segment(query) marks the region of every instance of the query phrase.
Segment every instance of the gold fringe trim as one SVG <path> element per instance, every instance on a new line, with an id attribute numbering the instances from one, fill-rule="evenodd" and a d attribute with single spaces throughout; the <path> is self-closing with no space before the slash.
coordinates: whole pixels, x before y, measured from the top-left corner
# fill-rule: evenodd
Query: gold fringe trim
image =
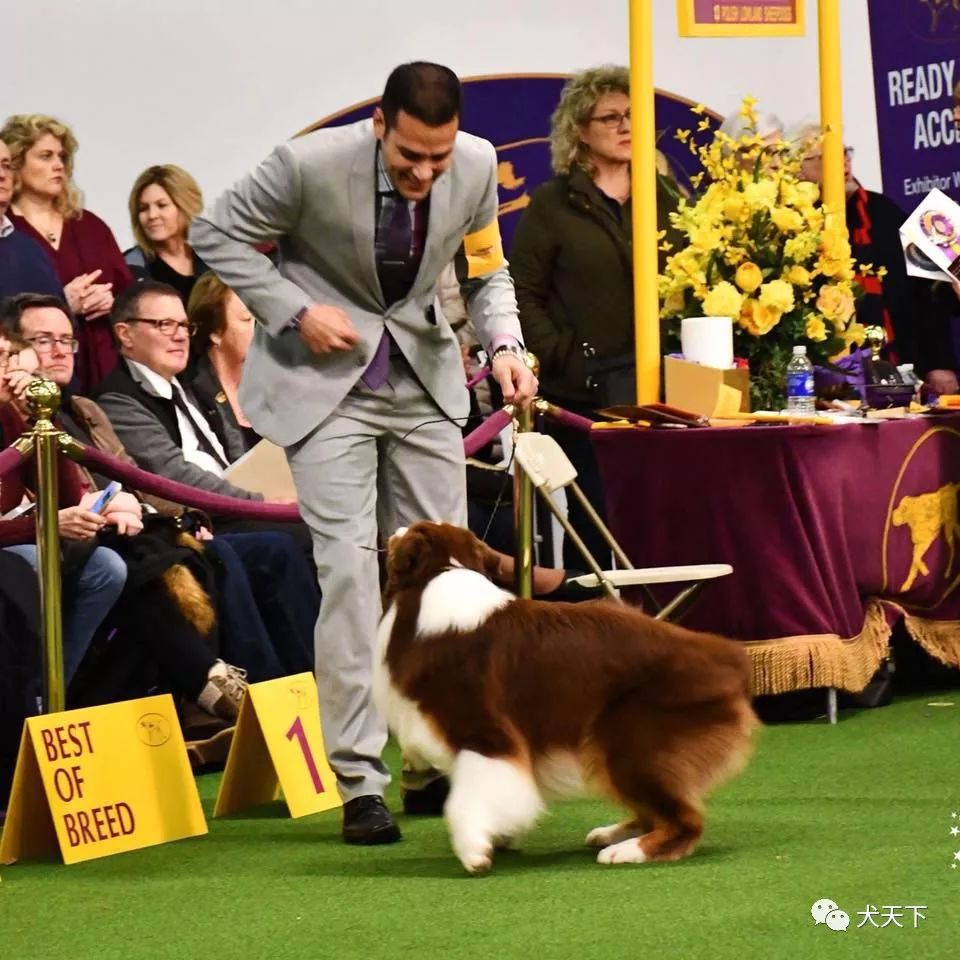
<path id="1" fill-rule="evenodd" d="M 754 695 L 777 694 L 812 688 L 832 687 L 856 693 L 864 688 L 888 653 L 888 643 L 891 632 L 881 605 L 871 600 L 865 612 L 864 624 L 860 633 L 848 640 L 833 634 L 796 636 L 766 641 L 749 641 L 745 645 L 752 662 Z M 960 641 L 956 650 L 960 654 Z"/>
<path id="2" fill-rule="evenodd" d="M 941 662 L 951 667 L 960 668 L 960 621 L 952 620 L 935 621 L 916 616 L 898 605 L 891 603 L 890 605 L 902 613 L 905 627 L 912 639 L 930 655 Z"/>
<path id="3" fill-rule="evenodd" d="M 172 565 L 161 577 L 171 597 L 186 620 L 203 636 L 207 636 L 215 623 L 215 615 L 210 599 L 190 570 L 181 564 Z"/>

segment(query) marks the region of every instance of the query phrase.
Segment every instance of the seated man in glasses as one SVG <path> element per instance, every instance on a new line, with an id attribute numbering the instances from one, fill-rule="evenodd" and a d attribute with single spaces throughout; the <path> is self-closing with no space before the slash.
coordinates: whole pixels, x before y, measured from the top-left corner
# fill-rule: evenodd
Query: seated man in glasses
<path id="1" fill-rule="evenodd" d="M 262 496 L 230 483 L 223 475 L 229 465 L 222 438 L 216 433 L 216 425 L 207 419 L 188 385 L 179 379 L 189 361 L 191 330 L 182 301 L 174 288 L 152 280 L 130 288 L 115 304 L 110 320 L 122 357 L 115 370 L 101 382 L 94 397 L 106 413 L 125 448 L 142 469 L 191 486 L 240 499 L 261 500 Z"/>

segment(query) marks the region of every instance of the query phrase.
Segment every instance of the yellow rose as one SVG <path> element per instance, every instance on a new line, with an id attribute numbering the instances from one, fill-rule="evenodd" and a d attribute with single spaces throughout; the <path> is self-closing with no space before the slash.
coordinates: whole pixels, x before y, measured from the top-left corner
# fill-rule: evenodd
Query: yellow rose
<path id="1" fill-rule="evenodd" d="M 763 336 L 770 332 L 780 319 L 780 314 L 771 308 L 755 300 L 749 299 L 743 303 L 738 320 L 740 326 L 753 336 Z"/>
<path id="2" fill-rule="evenodd" d="M 784 207 L 775 207 L 771 213 L 771 218 L 774 224 L 781 232 L 797 233 L 804 227 L 804 219 L 797 211 Z"/>
<path id="3" fill-rule="evenodd" d="M 817 309 L 828 319 L 840 324 L 845 324 L 852 317 L 855 307 L 853 298 L 850 293 L 837 286 L 831 285 L 826 285 L 821 290 L 816 302 Z"/>
<path id="4" fill-rule="evenodd" d="M 782 279 L 776 279 L 763 284 L 760 290 L 760 303 L 770 307 L 781 314 L 790 311 L 795 306 L 794 290 L 790 283 Z"/>
<path id="5" fill-rule="evenodd" d="M 737 269 L 735 276 L 736 285 L 744 292 L 748 294 L 753 293 L 763 283 L 763 277 L 760 268 L 754 263 L 748 261 L 741 264 Z"/>
<path id="6" fill-rule="evenodd" d="M 729 281 L 721 281 L 711 289 L 703 301 L 703 308 L 705 315 L 714 316 L 735 317 L 739 315 L 743 299 L 742 295 Z"/>
<path id="7" fill-rule="evenodd" d="M 811 280 L 811 276 L 808 270 L 803 267 L 798 265 L 794 265 L 788 269 L 784 276 L 786 280 L 794 286 L 803 288 L 809 286 Z"/>
<path id="8" fill-rule="evenodd" d="M 823 318 L 817 315 L 812 315 L 807 321 L 805 327 L 805 332 L 807 337 L 812 340 L 818 342 L 826 340 L 827 336 L 827 329 Z"/>

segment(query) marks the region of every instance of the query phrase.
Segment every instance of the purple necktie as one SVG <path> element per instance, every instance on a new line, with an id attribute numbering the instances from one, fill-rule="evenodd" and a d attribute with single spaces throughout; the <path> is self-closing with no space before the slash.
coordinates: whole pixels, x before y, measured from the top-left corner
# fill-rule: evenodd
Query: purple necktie
<path id="1" fill-rule="evenodd" d="M 388 332 L 384 330 L 371 360 L 361 377 L 366 386 L 372 390 L 377 390 L 385 383 L 389 376 L 390 364 L 389 360 L 391 340 Z"/>
<path id="2" fill-rule="evenodd" d="M 405 297 L 410 287 L 412 228 L 410 209 L 407 200 L 397 193 L 384 196 L 380 221 L 376 243 L 378 276 L 387 306 Z M 389 377 L 391 340 L 388 332 L 384 329 L 371 360 L 361 378 L 368 388 L 375 390 L 382 386 Z M 385 223 L 383 213 L 388 218 Z"/>

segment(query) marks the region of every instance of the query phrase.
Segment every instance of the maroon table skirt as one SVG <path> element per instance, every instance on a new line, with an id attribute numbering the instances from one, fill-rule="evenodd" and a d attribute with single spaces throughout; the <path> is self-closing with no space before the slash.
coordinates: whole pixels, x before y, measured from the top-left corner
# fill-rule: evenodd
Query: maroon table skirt
<path id="1" fill-rule="evenodd" d="M 960 486 L 960 415 L 865 424 L 656 430 L 633 427 L 593 429 L 592 435 L 604 482 L 610 527 L 636 567 L 719 562 L 732 564 L 735 573 L 712 583 L 686 617 L 684 624 L 749 641 L 760 693 L 827 685 L 860 690 L 885 654 L 891 623 L 902 615 L 913 637 L 942 661 L 960 666 L 960 524 L 957 505 Z"/>

